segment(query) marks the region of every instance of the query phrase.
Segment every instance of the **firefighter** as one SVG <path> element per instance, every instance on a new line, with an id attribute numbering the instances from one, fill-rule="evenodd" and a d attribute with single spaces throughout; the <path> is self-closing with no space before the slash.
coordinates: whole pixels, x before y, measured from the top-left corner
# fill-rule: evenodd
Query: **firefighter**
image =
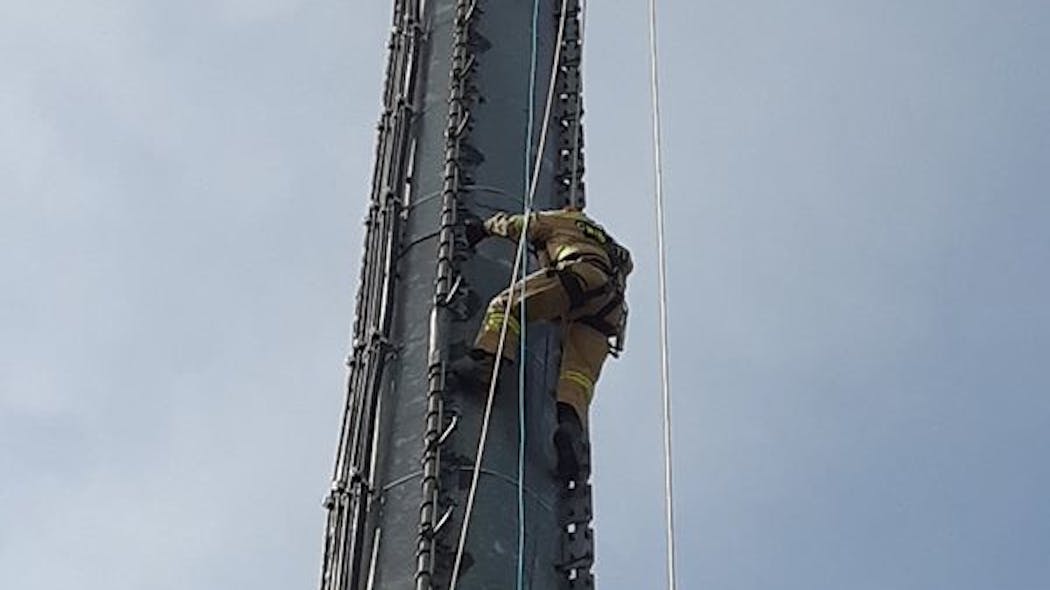
<path id="1" fill-rule="evenodd" d="M 627 313 L 625 298 L 626 278 L 633 268 L 629 252 L 578 208 L 570 206 L 560 210 L 544 211 L 531 214 L 525 236 L 537 250 L 543 267 L 497 295 L 490 302 L 470 355 L 452 365 L 452 371 L 470 389 L 486 389 L 493 372 L 503 321 L 507 321 L 507 341 L 504 345 L 502 363 L 509 366 L 516 357 L 521 330 L 519 301 L 524 293 L 526 321 L 559 321 L 563 327 L 563 345 L 557 392 L 559 423 L 554 435 L 558 456 L 558 471 L 563 478 L 576 479 L 585 456 L 584 443 L 588 420 L 588 410 L 603 363 L 609 354 L 618 355 L 622 350 Z M 499 213 L 488 219 L 468 218 L 464 223 L 465 236 L 471 248 L 490 235 L 519 241 L 525 220 L 524 216 Z"/>

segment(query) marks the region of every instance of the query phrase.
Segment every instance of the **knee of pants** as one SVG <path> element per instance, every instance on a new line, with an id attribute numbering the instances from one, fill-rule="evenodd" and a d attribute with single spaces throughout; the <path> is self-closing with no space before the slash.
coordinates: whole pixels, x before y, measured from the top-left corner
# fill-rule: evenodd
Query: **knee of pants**
<path id="1" fill-rule="evenodd" d="M 496 353 L 501 335 L 503 331 L 503 325 L 506 321 L 506 337 L 507 341 L 504 347 L 503 356 L 511 359 L 515 358 L 517 342 L 520 336 L 521 328 L 516 309 L 512 307 L 508 314 L 506 307 L 506 299 L 498 295 L 490 304 L 484 316 L 475 341 L 475 347 L 485 350 L 492 354 Z"/>
<path id="2" fill-rule="evenodd" d="M 510 317 L 516 321 L 509 327 L 513 328 L 518 325 L 517 321 L 520 315 L 520 307 L 519 302 L 516 297 L 508 309 L 508 303 L 510 300 L 511 296 L 507 291 L 503 291 L 492 298 L 487 306 L 485 314 L 485 323 L 482 327 L 488 327 L 491 318 L 496 317 L 502 320 L 503 315 L 509 313 Z M 500 329 L 498 325 L 496 329 Z"/>

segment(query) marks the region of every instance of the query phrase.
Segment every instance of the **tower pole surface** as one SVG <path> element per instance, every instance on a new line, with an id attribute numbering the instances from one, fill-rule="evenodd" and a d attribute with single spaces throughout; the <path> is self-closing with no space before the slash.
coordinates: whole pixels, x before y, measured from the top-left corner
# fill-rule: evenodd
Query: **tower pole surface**
<path id="1" fill-rule="evenodd" d="M 461 225 L 465 216 L 522 211 L 531 170 L 525 154 L 541 154 L 533 207 L 538 211 L 584 202 L 580 69 L 582 41 L 578 0 L 395 0 L 370 202 L 348 373 L 347 396 L 327 510 L 320 586 L 322 590 L 448 589 L 482 429 L 485 400 L 479 393 L 459 390 L 447 372 L 450 363 L 468 352 L 489 299 L 510 283 L 516 244 L 491 239 L 474 249 L 467 246 Z M 547 590 L 594 587 L 590 487 L 586 482 L 566 483 L 556 477 L 552 433 L 556 425 L 555 391 L 560 353 L 558 326 L 531 325 L 520 363 L 524 363 L 524 524 L 518 519 L 519 390 L 517 365 L 507 371 L 495 395 L 487 443 L 457 583 L 458 590 L 501 590 L 517 588 L 520 527 L 524 526 L 524 589 Z M 550 118 L 544 119 L 552 72 L 556 72 Z M 545 124 L 548 138 L 542 148 L 538 142 Z"/>

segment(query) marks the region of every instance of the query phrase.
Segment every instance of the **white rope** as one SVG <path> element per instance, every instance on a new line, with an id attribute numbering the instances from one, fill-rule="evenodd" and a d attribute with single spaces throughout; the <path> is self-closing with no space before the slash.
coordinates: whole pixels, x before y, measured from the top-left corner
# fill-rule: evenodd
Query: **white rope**
<path id="1" fill-rule="evenodd" d="M 479 479 L 487 438 L 493 402 L 501 366 L 513 300 L 513 290 L 504 311 L 493 371 L 488 392 L 481 430 L 464 517 L 460 532 L 450 583 L 450 590 L 455 590 L 459 574 Z M 526 239 L 534 199 L 549 127 L 555 92 L 555 85 L 558 71 L 567 15 L 567 0 L 562 0 L 560 20 L 547 97 L 533 173 L 524 209 L 522 228 L 517 245 L 516 254 L 508 290 L 512 290 L 516 279 L 524 263 Z"/>
<path id="2" fill-rule="evenodd" d="M 673 478 L 671 418 L 671 398 L 669 368 L 667 266 L 664 220 L 663 169 L 661 148 L 662 140 L 658 64 L 657 18 L 656 0 L 649 0 L 650 80 L 653 136 L 655 207 L 657 230 L 659 289 L 659 312 L 662 402 L 663 406 L 663 422 L 664 454 L 667 582 L 669 590 L 676 589 Z"/>

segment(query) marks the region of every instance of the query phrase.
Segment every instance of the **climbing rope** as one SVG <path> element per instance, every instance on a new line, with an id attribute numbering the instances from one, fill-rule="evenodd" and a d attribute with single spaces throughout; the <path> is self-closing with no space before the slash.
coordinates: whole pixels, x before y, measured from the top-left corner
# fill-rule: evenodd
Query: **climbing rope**
<path id="1" fill-rule="evenodd" d="M 667 581 L 669 590 L 676 590 L 675 562 L 675 551 L 672 444 L 671 429 L 671 400 L 669 368 L 667 270 L 664 222 L 663 170 L 661 147 L 662 142 L 658 64 L 657 13 L 656 0 L 649 0 L 650 83 L 652 114 L 655 212 L 657 229 L 660 337 L 661 373 L 661 385 L 663 412 L 664 471 L 665 496 Z"/>
<path id="2" fill-rule="evenodd" d="M 526 238 L 532 214 L 532 209 L 549 128 L 566 22 L 568 15 L 567 8 L 568 0 L 562 0 L 558 31 L 544 112 L 538 145 L 527 197 L 523 209 L 523 221 L 508 289 L 512 289 L 525 264 Z M 488 392 L 476 456 L 463 521 L 460 532 L 450 583 L 450 590 L 455 590 L 461 566 L 482 464 L 490 421 L 493 402 L 504 351 L 513 300 L 513 296 L 508 299 L 503 315 L 493 371 Z M 529 96 L 531 106 L 533 97 Z"/>

